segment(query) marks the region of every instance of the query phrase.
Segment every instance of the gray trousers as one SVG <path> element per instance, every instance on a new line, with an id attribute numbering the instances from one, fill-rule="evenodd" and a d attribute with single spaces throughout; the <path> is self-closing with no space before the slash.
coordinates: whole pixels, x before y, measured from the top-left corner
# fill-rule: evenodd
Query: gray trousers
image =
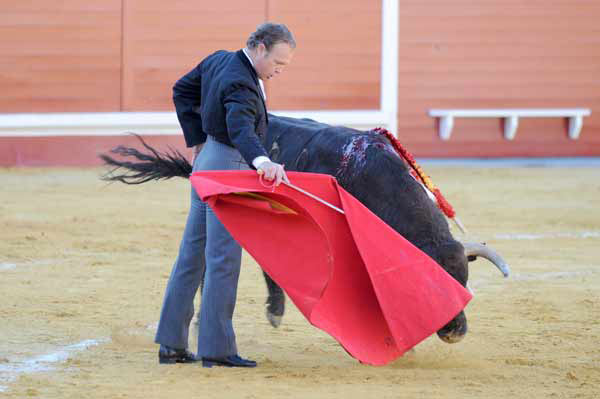
<path id="1" fill-rule="evenodd" d="M 236 300 L 241 261 L 241 247 L 231 236 L 210 208 L 203 203 L 192 188 L 191 197 L 191 206 L 179 251 L 168 282 L 156 335 L 154 342 L 176 348 L 183 349 L 188 347 L 188 336 L 190 323 L 194 313 L 193 299 L 198 289 L 203 273 L 205 277 L 199 319 L 198 356 L 216 358 L 238 354 L 232 321 Z M 193 171 L 206 170 L 249 170 L 248 165 L 236 149 L 215 141 L 209 136 L 201 152 L 196 158 L 193 167 Z"/>

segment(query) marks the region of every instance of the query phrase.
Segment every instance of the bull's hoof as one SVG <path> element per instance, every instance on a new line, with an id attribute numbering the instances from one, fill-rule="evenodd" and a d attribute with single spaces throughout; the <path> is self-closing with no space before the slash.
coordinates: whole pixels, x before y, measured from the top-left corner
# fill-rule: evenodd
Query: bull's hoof
<path id="1" fill-rule="evenodd" d="M 450 334 L 445 336 L 440 336 L 439 338 L 443 341 L 450 344 L 457 343 L 461 341 L 464 337 L 465 335 L 454 334 Z"/>
<path id="2" fill-rule="evenodd" d="M 272 313 L 267 309 L 266 312 L 266 316 L 269 322 L 272 326 L 272 327 L 277 328 L 279 327 L 282 321 L 282 317 L 284 316 L 278 316 Z"/>
<path id="3" fill-rule="evenodd" d="M 270 324 L 275 328 L 279 327 L 282 321 L 283 316 L 285 311 L 285 295 L 281 294 L 282 295 L 273 295 L 269 296 L 265 304 L 266 308 L 266 317 Z"/>

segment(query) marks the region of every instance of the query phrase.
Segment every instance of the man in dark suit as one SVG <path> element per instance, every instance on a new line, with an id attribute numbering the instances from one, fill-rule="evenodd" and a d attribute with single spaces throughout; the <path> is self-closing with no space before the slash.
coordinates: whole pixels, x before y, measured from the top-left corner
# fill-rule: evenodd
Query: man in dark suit
<path id="1" fill-rule="evenodd" d="M 283 166 L 270 161 L 261 140 L 266 134 L 268 120 L 263 80 L 276 76 L 290 63 L 296 44 L 292 34 L 284 24 L 264 23 L 250 36 L 246 48 L 236 52 L 218 51 L 204 59 L 198 66 L 177 81 L 173 89 L 173 98 L 178 118 L 188 147 L 194 147 L 193 170 L 241 170 L 253 168 L 277 185 L 287 179 Z M 155 341 L 160 344 L 159 363 L 184 363 L 202 360 L 204 366 L 255 367 L 256 362 L 242 358 L 238 354 L 232 320 L 236 300 L 238 280 L 241 262 L 241 247 L 230 235 L 209 207 L 201 201 L 192 188 L 190 211 L 178 255 L 167 286 Z M 195 356 L 187 350 L 189 325 L 194 313 L 193 299 L 204 273 L 204 282 L 199 320 L 198 352 Z"/>

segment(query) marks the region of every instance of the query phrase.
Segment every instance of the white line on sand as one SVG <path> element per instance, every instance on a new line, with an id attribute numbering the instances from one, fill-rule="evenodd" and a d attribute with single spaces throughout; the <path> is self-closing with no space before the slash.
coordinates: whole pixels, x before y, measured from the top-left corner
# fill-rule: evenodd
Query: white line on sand
<path id="1" fill-rule="evenodd" d="M 19 377 L 20 374 L 24 374 L 49 371 L 52 370 L 52 364 L 62 362 L 66 360 L 75 352 L 79 352 L 108 341 L 107 339 L 88 339 L 81 342 L 60 348 L 53 352 L 20 361 L 11 362 L 11 363 L 0 364 L 0 383 L 10 383 Z M 9 387 L 0 385 L 0 392 L 6 391 Z"/>
<path id="2" fill-rule="evenodd" d="M 16 264 L 12 263 L 0 263 L 0 271 L 11 270 L 16 268 Z"/>
<path id="3" fill-rule="evenodd" d="M 541 239 L 564 238 L 586 239 L 591 238 L 600 238 L 600 231 L 584 231 L 582 232 L 561 232 L 539 233 L 509 233 L 497 234 L 493 237 L 500 240 L 537 240 Z"/>
<path id="4" fill-rule="evenodd" d="M 565 271 L 556 272 L 534 273 L 515 273 L 511 278 L 512 280 L 525 281 L 551 280 L 556 279 L 565 279 L 574 278 L 592 275 L 597 273 L 597 267 L 596 270 Z"/>
<path id="5" fill-rule="evenodd" d="M 32 259 L 18 263 L 6 262 L 0 262 L 0 271 L 14 270 L 14 269 L 18 268 L 20 269 L 24 267 L 52 266 L 60 262 L 55 259 Z"/>

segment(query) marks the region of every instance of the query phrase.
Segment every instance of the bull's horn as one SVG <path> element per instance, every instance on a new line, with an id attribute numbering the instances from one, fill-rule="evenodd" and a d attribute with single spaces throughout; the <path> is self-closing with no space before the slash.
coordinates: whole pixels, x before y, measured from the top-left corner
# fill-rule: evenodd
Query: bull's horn
<path id="1" fill-rule="evenodd" d="M 462 243 L 465 250 L 465 256 L 480 256 L 487 259 L 491 262 L 503 273 L 504 277 L 508 277 L 510 273 L 510 269 L 508 265 L 500 255 L 495 251 L 489 247 L 483 244 L 470 242 Z"/>

